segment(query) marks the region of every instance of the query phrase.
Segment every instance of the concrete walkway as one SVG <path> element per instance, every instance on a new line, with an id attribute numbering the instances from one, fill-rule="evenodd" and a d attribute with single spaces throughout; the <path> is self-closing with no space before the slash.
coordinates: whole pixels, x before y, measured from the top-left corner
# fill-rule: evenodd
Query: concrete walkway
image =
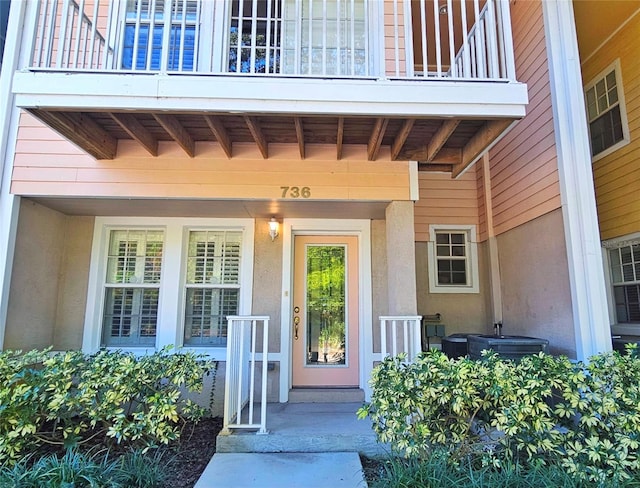
<path id="1" fill-rule="evenodd" d="M 367 488 L 358 454 L 354 452 L 329 452 L 327 453 L 218 453 L 214 455 L 194 488 Z"/>

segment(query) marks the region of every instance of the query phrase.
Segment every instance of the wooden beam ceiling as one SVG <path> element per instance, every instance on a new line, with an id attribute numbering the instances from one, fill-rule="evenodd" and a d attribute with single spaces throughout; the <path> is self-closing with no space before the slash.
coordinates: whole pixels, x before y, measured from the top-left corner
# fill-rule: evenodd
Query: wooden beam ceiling
<path id="1" fill-rule="evenodd" d="M 256 117 L 248 116 L 244 116 L 245 122 L 251 133 L 253 138 L 261 153 L 264 159 L 268 159 L 268 144 L 266 139 L 263 133 L 260 123 Z"/>
<path id="2" fill-rule="evenodd" d="M 153 156 L 158 156 L 158 140 L 138 121 L 134 115 L 122 113 L 109 113 L 113 120 L 117 122 L 120 126 L 124 130 L 146 150 Z"/>
<path id="3" fill-rule="evenodd" d="M 367 149 L 368 160 L 372 161 L 376 160 L 378 155 L 379 151 L 389 120 L 388 118 L 378 118 L 371 133 Z"/>
<path id="4" fill-rule="evenodd" d="M 462 151 L 461 161 L 452 168 L 452 178 L 455 178 L 462 174 L 481 154 L 487 151 L 499 137 L 503 135 L 504 131 L 515 121 L 512 120 L 492 120 L 486 122 L 484 126 L 473 136 L 465 146 Z"/>
<path id="5" fill-rule="evenodd" d="M 205 115 L 204 117 L 207 124 L 218 142 L 229 160 L 232 156 L 232 143 L 227 131 L 224 126 L 221 120 L 216 116 Z"/>
<path id="6" fill-rule="evenodd" d="M 295 128 L 296 130 L 296 135 L 298 143 L 300 155 L 300 157 L 303 161 L 305 158 L 305 143 L 303 126 L 301 117 L 294 117 Z"/>
<path id="7" fill-rule="evenodd" d="M 153 117 L 186 153 L 189 157 L 193 158 L 195 155 L 195 143 L 193 139 L 180 123 L 176 117 L 172 115 L 160 114 L 153 113 Z"/>
<path id="8" fill-rule="evenodd" d="M 112 136 L 101 127 L 90 117 L 80 112 L 65 112 L 47 111 L 36 109 L 30 109 L 30 113 L 37 117 L 70 141 L 84 150 L 97 159 L 114 159 L 117 152 L 117 139 Z"/>
<path id="9" fill-rule="evenodd" d="M 157 156 L 159 141 L 174 140 L 189 157 L 195 157 L 196 141 L 217 141 L 227 158 L 232 159 L 234 142 L 254 142 L 264 159 L 269 159 L 269 140 L 297 145 L 301 161 L 305 159 L 308 144 L 326 144 L 335 142 L 337 161 L 343 158 L 344 144 L 365 146 L 368 161 L 377 161 L 382 144 L 389 147 L 391 160 L 416 160 L 420 171 L 451 171 L 453 179 L 460 175 L 498 140 L 514 121 L 513 119 L 480 121 L 476 119 L 407 119 L 380 117 L 374 119 L 365 117 L 325 117 L 318 115 L 292 115 L 279 118 L 232 114 L 173 114 L 148 112 L 144 113 L 76 112 L 70 111 L 30 109 L 31 113 L 97 159 L 114 159 L 117 155 L 118 139 L 133 139 L 152 156 Z"/>

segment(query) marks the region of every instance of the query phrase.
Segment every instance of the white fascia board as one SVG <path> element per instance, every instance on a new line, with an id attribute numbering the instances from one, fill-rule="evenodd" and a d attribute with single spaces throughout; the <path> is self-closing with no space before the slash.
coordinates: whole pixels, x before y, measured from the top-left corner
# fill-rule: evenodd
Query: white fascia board
<path id="1" fill-rule="evenodd" d="M 519 83 L 466 81 L 419 81 L 397 80 L 280 78 L 228 76 L 185 76 L 77 73 L 17 72 L 14 79 L 14 90 L 18 105 L 25 108 L 61 108 L 91 110 L 156 110 L 202 112 L 241 112 L 291 114 L 364 115 L 455 117 L 523 117 L 528 99 L 526 84 Z"/>

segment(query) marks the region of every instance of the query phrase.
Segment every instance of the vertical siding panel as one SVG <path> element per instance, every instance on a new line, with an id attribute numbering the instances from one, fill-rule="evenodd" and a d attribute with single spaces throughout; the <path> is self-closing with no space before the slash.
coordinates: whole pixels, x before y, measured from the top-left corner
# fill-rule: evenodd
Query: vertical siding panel
<path id="1" fill-rule="evenodd" d="M 557 166 L 552 108 L 541 1 L 524 2 L 511 4 L 517 79 L 528 84 L 530 100 L 526 115 L 510 133 L 490 151 L 492 204 L 494 214 L 494 229 L 496 234 L 507 231 L 560 207 L 560 195 Z"/>
<path id="2" fill-rule="evenodd" d="M 629 124 L 630 143 L 593 163 L 596 196 L 601 237 L 605 240 L 640 231 L 640 61 L 640 44 L 637 39 L 640 28 L 640 14 L 636 14 L 631 21 L 612 37 L 607 44 L 603 47 L 582 66 L 583 83 L 586 85 L 619 58 L 620 62 L 627 117 Z"/>

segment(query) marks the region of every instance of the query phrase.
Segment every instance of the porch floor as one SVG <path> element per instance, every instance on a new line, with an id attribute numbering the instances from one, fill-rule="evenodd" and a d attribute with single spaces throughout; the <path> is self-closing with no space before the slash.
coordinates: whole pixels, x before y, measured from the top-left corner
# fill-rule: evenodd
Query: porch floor
<path id="1" fill-rule="evenodd" d="M 271 453 L 280 452 L 299 453 L 356 452 L 372 457 L 382 456 L 389 452 L 389 446 L 377 442 L 369 419 L 358 420 L 356 413 L 362 403 L 270 403 L 267 407 L 267 429 L 269 433 L 265 435 L 258 435 L 252 431 L 235 431 L 227 435 L 219 435 L 216 442 L 216 451 L 220 453 Z"/>

